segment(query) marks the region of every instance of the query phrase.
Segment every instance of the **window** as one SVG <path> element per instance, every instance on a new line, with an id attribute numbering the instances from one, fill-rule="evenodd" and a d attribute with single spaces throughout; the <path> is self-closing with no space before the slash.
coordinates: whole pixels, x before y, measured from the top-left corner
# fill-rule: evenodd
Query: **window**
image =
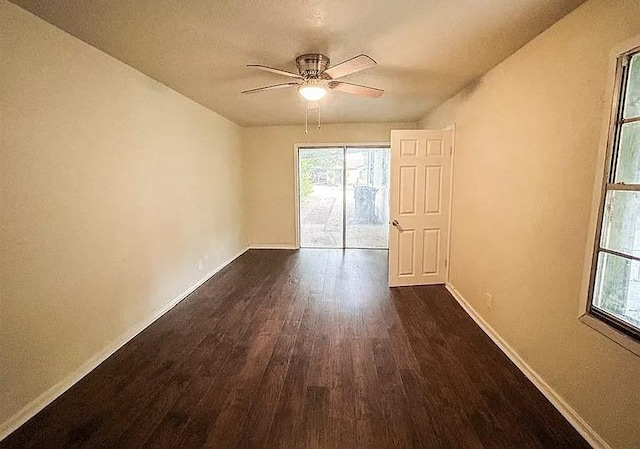
<path id="1" fill-rule="evenodd" d="M 590 285 L 588 310 L 589 314 L 632 337 L 640 341 L 640 48 L 625 54 L 618 59 L 616 98 L 614 102 L 615 113 L 611 128 L 605 178 L 602 197 Z"/>

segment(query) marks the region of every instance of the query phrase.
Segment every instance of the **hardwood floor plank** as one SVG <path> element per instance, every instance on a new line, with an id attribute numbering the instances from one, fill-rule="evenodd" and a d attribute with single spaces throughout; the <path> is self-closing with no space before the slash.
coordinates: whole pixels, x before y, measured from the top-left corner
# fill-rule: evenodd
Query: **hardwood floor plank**
<path id="1" fill-rule="evenodd" d="M 274 350 L 254 398 L 249 414 L 245 421 L 236 448 L 259 448 L 264 446 L 268 436 L 284 383 L 295 341 L 295 337 L 290 335 L 281 335 L 276 343 Z"/>
<path id="2" fill-rule="evenodd" d="M 442 286 L 387 288 L 387 251 L 367 250 L 250 250 L 212 278 L 1 443 L 0 448 L 251 448 L 516 448 L 589 448 L 580 436 L 472 320 Z"/>
<path id="3" fill-rule="evenodd" d="M 146 442 L 144 446 L 158 448 L 164 447 L 168 448 L 175 447 L 180 447 L 178 442 L 186 427 L 190 417 L 192 404 L 197 402 L 205 393 L 208 390 L 210 382 L 208 378 L 198 376 L 194 376 L 184 390 L 183 393 L 168 412 L 152 434 Z"/>
<path id="4" fill-rule="evenodd" d="M 373 339 L 372 343 L 377 375 L 385 419 L 391 438 L 393 448 L 405 448 L 424 447 L 420 442 L 419 435 L 411 417 L 405 392 L 399 372 L 394 360 L 388 339 Z"/>
<path id="5" fill-rule="evenodd" d="M 302 442 L 298 447 L 302 447 L 312 449 L 322 449 L 327 446 L 328 430 L 329 400 L 330 391 L 328 387 L 320 386 L 308 386 L 306 389 L 303 416 L 303 424 L 304 434 Z"/>

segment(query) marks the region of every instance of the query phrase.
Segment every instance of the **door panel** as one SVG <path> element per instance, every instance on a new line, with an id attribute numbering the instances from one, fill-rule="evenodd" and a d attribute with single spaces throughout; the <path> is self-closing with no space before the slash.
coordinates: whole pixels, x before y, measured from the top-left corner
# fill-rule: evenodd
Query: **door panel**
<path id="1" fill-rule="evenodd" d="M 416 167 L 400 167 L 399 178 L 400 176 L 400 189 L 401 193 L 399 196 L 399 214 L 404 215 L 414 215 L 416 207 Z"/>
<path id="2" fill-rule="evenodd" d="M 406 139 L 408 140 L 401 139 L 400 142 L 401 151 L 401 156 L 415 156 L 417 151 L 417 141 L 414 139 Z"/>
<path id="3" fill-rule="evenodd" d="M 344 159 L 343 148 L 300 148 L 298 154 L 300 246 L 302 247 L 343 248 L 343 198 L 343 165 Z"/>
<path id="4" fill-rule="evenodd" d="M 390 225 L 389 238 L 389 286 L 429 284 L 437 284 L 446 282 L 446 257 L 448 242 L 452 139 L 452 130 L 404 130 L 391 132 L 391 180 L 390 221 L 398 225 Z"/>
<path id="5" fill-rule="evenodd" d="M 439 263 L 440 229 L 425 229 L 423 237 L 423 261 L 422 265 L 423 269 L 422 274 L 428 275 L 437 274 Z"/>
<path id="6" fill-rule="evenodd" d="M 398 258 L 398 276 L 415 276 L 415 230 L 411 229 L 404 229 L 399 232 L 398 245 L 399 245 Z"/>
<path id="7" fill-rule="evenodd" d="M 346 215 L 345 240 L 347 248 L 388 248 L 389 194 L 389 147 L 346 147 L 346 185 L 345 198 Z"/>
<path id="8" fill-rule="evenodd" d="M 425 166 L 425 195 L 424 214 L 439 214 L 441 210 L 440 210 L 442 191 L 442 166 Z"/>
<path id="9" fill-rule="evenodd" d="M 426 152 L 428 157 L 442 157 L 443 155 L 443 141 L 441 140 L 428 140 L 427 143 L 427 152 Z"/>

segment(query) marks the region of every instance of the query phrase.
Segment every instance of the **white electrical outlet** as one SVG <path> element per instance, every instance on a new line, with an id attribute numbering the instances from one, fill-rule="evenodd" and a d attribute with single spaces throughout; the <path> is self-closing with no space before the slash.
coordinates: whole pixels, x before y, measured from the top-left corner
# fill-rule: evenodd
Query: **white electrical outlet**
<path id="1" fill-rule="evenodd" d="M 201 271 L 203 268 L 203 261 L 201 258 L 198 262 L 198 269 Z"/>
<path id="2" fill-rule="evenodd" d="M 486 293 L 486 307 L 490 310 L 492 310 L 493 304 L 493 297 L 490 293 Z"/>

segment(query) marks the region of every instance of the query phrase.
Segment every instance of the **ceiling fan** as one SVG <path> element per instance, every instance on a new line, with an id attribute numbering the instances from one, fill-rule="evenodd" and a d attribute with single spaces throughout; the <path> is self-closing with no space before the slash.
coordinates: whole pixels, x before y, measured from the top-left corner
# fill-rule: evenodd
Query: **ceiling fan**
<path id="1" fill-rule="evenodd" d="M 381 89 L 336 80 L 338 79 L 375 66 L 377 64 L 369 55 L 361 54 L 330 68 L 330 61 L 328 57 L 322 54 L 305 54 L 295 58 L 299 74 L 262 65 L 254 64 L 246 65 L 250 67 L 296 79 L 295 81 L 246 90 L 241 93 L 249 94 L 278 89 L 296 87 L 303 98 L 309 101 L 318 101 L 324 97 L 329 89 L 357 95 L 372 98 L 379 98 L 385 91 Z"/>

